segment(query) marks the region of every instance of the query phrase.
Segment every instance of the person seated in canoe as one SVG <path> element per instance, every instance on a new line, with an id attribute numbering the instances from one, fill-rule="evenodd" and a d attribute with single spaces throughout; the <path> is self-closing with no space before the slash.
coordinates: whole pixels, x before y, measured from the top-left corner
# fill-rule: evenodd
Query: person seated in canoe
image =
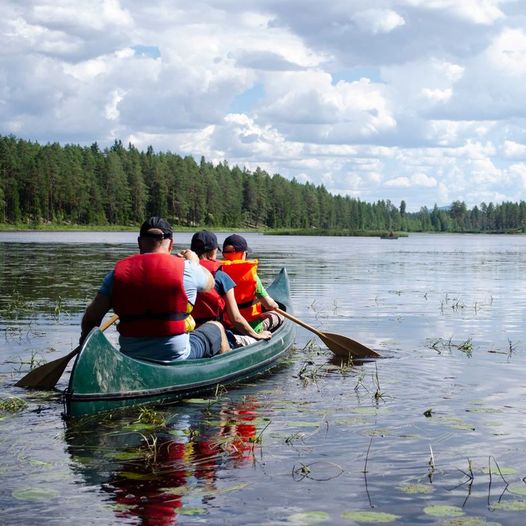
<path id="1" fill-rule="evenodd" d="M 230 276 L 236 284 L 234 291 L 235 298 L 240 312 L 258 334 L 262 331 L 273 331 L 283 324 L 284 318 L 279 313 L 272 311 L 280 306 L 268 293 L 263 286 L 257 273 L 258 259 L 248 260 L 246 255 L 253 252 L 248 246 L 245 238 L 238 234 L 233 234 L 224 239 L 222 252 L 224 259 L 221 270 Z M 227 327 L 232 324 L 225 315 L 224 323 Z"/>
<path id="2" fill-rule="evenodd" d="M 221 262 L 216 260 L 219 247 L 216 235 L 212 232 L 203 229 L 193 235 L 190 248 L 199 256 L 200 264 L 214 275 L 215 283 L 214 289 L 207 292 L 199 292 L 192 313 L 198 327 L 205 322 L 212 320 L 222 321 L 225 311 L 233 329 L 226 332 L 233 347 L 245 346 L 258 340 L 270 339 L 272 335 L 270 331 L 262 330 L 258 334 L 241 314 L 237 305 L 234 293 L 234 289 L 236 285 L 230 276 L 221 270 Z"/>
<path id="3" fill-rule="evenodd" d="M 198 255 L 190 250 L 184 250 L 177 256 L 171 255 L 173 244 L 173 231 L 168 221 L 154 215 L 141 225 L 138 239 L 139 253 L 125 258 L 117 262 L 114 269 L 107 274 L 95 298 L 87 307 L 81 322 L 81 343 L 92 328 L 98 325 L 111 307 L 119 317 L 120 321 L 118 326 L 120 347 L 122 352 L 134 358 L 168 364 L 172 361 L 210 357 L 230 349 L 224 328 L 220 322 L 211 321 L 194 330 L 195 322 L 190 314 L 198 292 L 210 291 L 214 286 L 214 279 L 211 273 L 199 263 Z"/>

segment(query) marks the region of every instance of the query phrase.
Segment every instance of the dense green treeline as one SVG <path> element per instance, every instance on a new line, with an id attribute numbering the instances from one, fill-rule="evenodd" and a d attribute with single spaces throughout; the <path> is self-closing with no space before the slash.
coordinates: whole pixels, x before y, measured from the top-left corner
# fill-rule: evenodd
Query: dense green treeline
<path id="1" fill-rule="evenodd" d="M 271 176 L 258 168 L 252 172 L 223 162 L 215 166 L 202 158 L 198 164 L 193 157 L 153 151 L 150 147 L 143 153 L 130 144 L 127 149 L 117 140 L 112 147 L 101 150 L 96 143 L 88 147 L 53 144 L 42 145 L 10 136 L 0 136 L 0 223 L 37 225 L 48 223 L 88 225 L 137 225 L 150 215 L 162 215 L 175 225 L 244 228 L 349 230 L 355 232 L 373 230 L 464 232 L 493 231 L 526 231 L 526 203 L 482 204 L 469 210 L 463 202 L 455 202 L 448 210 L 423 208 L 417 213 L 407 213 L 404 200 L 397 207 L 388 200 L 369 203 L 348 197 L 332 195 L 323 187 L 288 180 L 277 174 Z"/>

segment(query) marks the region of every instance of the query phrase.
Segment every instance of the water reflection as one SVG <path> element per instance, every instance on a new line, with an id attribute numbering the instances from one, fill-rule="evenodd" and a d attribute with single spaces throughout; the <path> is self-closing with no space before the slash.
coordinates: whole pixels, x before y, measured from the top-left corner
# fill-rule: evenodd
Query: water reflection
<path id="1" fill-rule="evenodd" d="M 185 404 L 173 412 L 144 409 L 131 416 L 98 420 L 94 427 L 92 417 L 68 424 L 66 435 L 67 448 L 72 460 L 72 470 L 81 475 L 88 485 L 98 484 L 108 496 L 117 518 L 132 520 L 136 524 L 173 525 L 178 514 L 206 514 L 205 506 L 220 490 L 215 482 L 223 469 L 231 470 L 251 462 L 257 450 L 258 424 L 263 422 L 258 415 L 258 402 L 253 398 L 245 398 L 236 402 L 221 400 L 215 404 L 197 403 L 200 408 Z"/>

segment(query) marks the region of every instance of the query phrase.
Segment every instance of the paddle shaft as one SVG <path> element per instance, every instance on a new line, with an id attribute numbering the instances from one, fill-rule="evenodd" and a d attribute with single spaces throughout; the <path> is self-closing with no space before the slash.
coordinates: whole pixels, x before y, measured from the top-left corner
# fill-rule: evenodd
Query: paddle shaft
<path id="1" fill-rule="evenodd" d="M 315 328 L 314 327 L 309 325 L 291 314 L 279 308 L 274 309 L 280 314 L 301 326 L 308 330 L 312 332 L 322 339 L 324 337 L 323 333 L 319 331 Z"/>

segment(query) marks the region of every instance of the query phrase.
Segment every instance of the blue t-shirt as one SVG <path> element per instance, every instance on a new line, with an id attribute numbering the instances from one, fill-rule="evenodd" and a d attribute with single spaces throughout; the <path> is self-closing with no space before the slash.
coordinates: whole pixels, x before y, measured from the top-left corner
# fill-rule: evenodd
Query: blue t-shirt
<path id="1" fill-rule="evenodd" d="M 231 277 L 222 270 L 218 270 L 215 275 L 215 288 L 217 292 L 221 297 L 225 295 L 228 291 L 236 286 L 235 282 L 233 281 Z"/>
<path id="2" fill-rule="evenodd" d="M 189 333 L 179 335 L 158 337 L 133 337 L 119 336 L 119 343 L 122 352 L 134 358 L 151 360 L 165 363 L 177 360 L 187 359 L 190 354 L 190 348 Z M 204 290 L 208 283 L 208 277 L 201 265 L 186 260 L 183 275 L 183 285 L 190 303 L 195 304 L 197 292 Z M 111 298 L 114 276 L 114 272 L 110 271 L 104 278 L 98 292 Z"/>

